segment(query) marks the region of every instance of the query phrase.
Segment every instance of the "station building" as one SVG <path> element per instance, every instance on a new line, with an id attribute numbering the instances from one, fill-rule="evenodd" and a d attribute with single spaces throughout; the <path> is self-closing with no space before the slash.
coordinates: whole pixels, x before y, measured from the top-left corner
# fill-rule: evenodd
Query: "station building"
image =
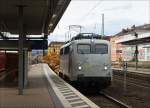
<path id="1" fill-rule="evenodd" d="M 54 41 L 50 43 L 48 49 L 48 54 L 52 53 L 56 53 L 59 54 L 60 52 L 60 47 L 64 44 L 66 43 L 64 42 L 60 42 Z"/>
<path id="2" fill-rule="evenodd" d="M 135 51 L 135 46 L 137 45 L 136 41 L 138 41 L 138 61 L 150 61 L 150 43 L 148 42 L 150 37 L 150 24 L 143 24 L 145 25 L 137 26 L 133 25 L 131 28 L 123 29 L 122 30 L 122 31 L 111 37 L 110 42 L 111 42 L 112 52 L 111 50 L 112 54 L 112 61 L 122 61 L 120 60 L 134 61 Z M 124 44 L 122 43 L 126 43 L 126 45 Z"/>

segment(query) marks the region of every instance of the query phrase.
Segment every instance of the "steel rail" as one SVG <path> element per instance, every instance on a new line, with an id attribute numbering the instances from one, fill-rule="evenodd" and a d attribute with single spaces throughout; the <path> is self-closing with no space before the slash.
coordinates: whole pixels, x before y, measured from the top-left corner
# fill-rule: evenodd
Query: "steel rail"
<path id="1" fill-rule="evenodd" d="M 125 103 L 121 101 L 114 98 L 115 97 L 110 96 L 107 94 L 103 92 L 100 92 L 100 94 L 104 96 L 106 98 L 116 103 L 116 104 L 120 104 L 119 105 L 124 107 L 125 108 L 133 108 L 129 105 L 128 105 Z"/>
<path id="2" fill-rule="evenodd" d="M 149 84 L 141 83 L 136 84 L 138 83 L 134 81 L 132 81 L 130 80 L 132 79 L 127 79 L 127 83 L 128 85 L 132 85 L 143 88 L 150 89 L 150 85 Z M 123 79 L 116 77 L 118 78 L 113 79 L 116 80 L 123 81 L 121 80 Z M 135 78 L 134 80 L 136 80 Z M 138 80 L 137 79 L 137 81 L 138 81 Z"/>

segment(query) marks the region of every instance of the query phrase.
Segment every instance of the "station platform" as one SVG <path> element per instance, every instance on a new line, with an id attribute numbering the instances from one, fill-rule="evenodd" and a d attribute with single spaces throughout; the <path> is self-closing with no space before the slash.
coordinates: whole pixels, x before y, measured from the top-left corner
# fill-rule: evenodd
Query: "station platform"
<path id="1" fill-rule="evenodd" d="M 47 89 L 47 86 L 44 80 L 44 73 L 42 69 L 42 65 L 36 64 L 38 65 L 32 65 L 30 70 L 29 73 L 29 83 L 27 88 L 25 89 L 24 90 L 24 95 L 18 95 L 18 89 L 16 87 L 12 88 L 0 88 L 0 108 L 53 108 L 53 105 L 52 100 Z"/>
<path id="2" fill-rule="evenodd" d="M 47 64 L 34 64 L 36 65 L 32 65 L 28 74 L 28 79 L 29 77 L 27 89 L 26 87 L 24 90 L 24 94 L 22 95 L 18 95 L 18 89 L 16 88 L 0 88 L 0 108 L 101 108 L 87 98 L 74 88 L 59 77 L 51 70 Z"/>
<path id="3" fill-rule="evenodd" d="M 141 74 L 150 75 L 150 69 L 146 68 L 138 68 L 136 71 L 136 68 L 132 67 L 128 67 L 127 70 L 128 72 L 137 73 Z M 111 68 L 114 70 L 118 70 L 122 71 L 124 69 L 122 68 Z"/>

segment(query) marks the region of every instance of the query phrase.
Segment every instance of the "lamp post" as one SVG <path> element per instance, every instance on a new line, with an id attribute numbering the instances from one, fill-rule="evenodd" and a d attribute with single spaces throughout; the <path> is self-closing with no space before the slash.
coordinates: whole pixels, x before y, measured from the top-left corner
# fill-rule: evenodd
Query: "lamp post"
<path id="1" fill-rule="evenodd" d="M 135 50 L 135 57 L 136 67 L 136 71 L 138 68 L 138 52 L 139 54 L 138 49 L 138 45 L 136 43 Z M 138 36 L 138 35 L 135 31 L 134 35 L 136 38 L 137 40 Z"/>
<path id="2" fill-rule="evenodd" d="M 104 14 L 102 14 L 102 39 L 104 36 Z"/>

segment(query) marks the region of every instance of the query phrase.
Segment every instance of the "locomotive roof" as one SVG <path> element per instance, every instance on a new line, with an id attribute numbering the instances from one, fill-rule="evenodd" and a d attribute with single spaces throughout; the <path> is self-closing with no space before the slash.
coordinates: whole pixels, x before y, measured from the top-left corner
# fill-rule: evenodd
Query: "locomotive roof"
<path id="1" fill-rule="evenodd" d="M 72 41 L 71 41 L 67 43 L 60 47 L 63 48 L 67 46 L 71 45 Z"/>
<path id="2" fill-rule="evenodd" d="M 95 42 L 93 43 L 100 43 L 109 44 L 109 41 L 107 40 L 99 39 L 82 39 L 78 40 L 74 40 L 67 43 L 60 48 L 62 48 L 66 47 L 72 44 L 84 43 L 82 44 L 86 43 L 84 44 L 88 43 L 91 43 L 92 40 Z"/>
<path id="3" fill-rule="evenodd" d="M 102 36 L 97 34 L 91 33 L 79 33 L 79 34 L 72 38 L 71 40 L 73 41 L 74 40 L 87 39 L 101 39 L 102 37 Z"/>

